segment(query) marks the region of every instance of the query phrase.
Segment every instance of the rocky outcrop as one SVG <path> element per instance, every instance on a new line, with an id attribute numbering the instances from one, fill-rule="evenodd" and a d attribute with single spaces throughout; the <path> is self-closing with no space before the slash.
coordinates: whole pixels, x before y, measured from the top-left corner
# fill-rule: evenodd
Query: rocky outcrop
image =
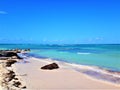
<path id="1" fill-rule="evenodd" d="M 21 50 L 19 49 L 15 49 L 11 50 L 0 50 L 0 57 L 12 57 L 18 59 L 24 59 L 20 57 L 20 55 L 19 57 L 17 53 L 25 53 L 30 51 L 30 49 Z"/>
<path id="2" fill-rule="evenodd" d="M 21 80 L 19 76 L 21 75 L 16 75 L 16 73 L 13 68 L 12 64 L 16 63 L 16 62 L 20 60 L 18 59 L 22 59 L 22 58 L 18 56 L 16 51 L 1 50 L 0 51 L 0 85 L 2 85 L 3 90 L 21 90 L 26 89 L 26 87 L 22 81 Z"/>
<path id="3" fill-rule="evenodd" d="M 41 67 L 41 69 L 48 70 L 58 69 L 60 67 L 55 63 L 51 63 L 53 64 L 44 65 L 46 66 Z"/>
<path id="4" fill-rule="evenodd" d="M 26 89 L 26 87 L 21 80 L 18 75 L 15 75 L 17 74 L 13 71 L 12 67 L 12 63 L 13 64 L 17 61 L 13 60 L 0 60 L 0 83 L 2 86 L 3 90 L 21 90 Z M 8 67 L 9 65 L 9 69 Z M 6 64 L 7 63 L 9 64 Z"/>
<path id="5" fill-rule="evenodd" d="M 18 60 L 19 59 L 24 59 L 20 57 L 16 54 L 18 53 L 12 52 L 5 52 L 4 56 L 7 57 L 11 57 L 16 56 Z"/>

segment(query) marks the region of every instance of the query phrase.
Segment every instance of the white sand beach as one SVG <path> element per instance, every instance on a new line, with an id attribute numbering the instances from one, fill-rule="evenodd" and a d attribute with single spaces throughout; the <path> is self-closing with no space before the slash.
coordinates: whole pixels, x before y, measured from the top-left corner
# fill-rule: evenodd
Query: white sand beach
<path id="1" fill-rule="evenodd" d="M 45 70 L 39 69 L 43 66 L 50 63 L 51 62 L 48 62 L 43 59 L 37 60 L 39 59 L 34 58 L 30 58 L 32 59 L 29 59 L 29 63 L 24 63 L 26 64 L 20 63 L 18 63 L 14 64 L 14 70 L 22 79 L 25 83 L 27 87 L 27 90 L 119 90 L 120 88 L 120 86 L 116 85 L 106 82 L 94 79 L 92 79 L 89 77 L 79 72 L 72 69 L 66 67 L 59 63 L 60 64 L 58 64 L 60 68 L 59 69 L 51 70 Z"/>

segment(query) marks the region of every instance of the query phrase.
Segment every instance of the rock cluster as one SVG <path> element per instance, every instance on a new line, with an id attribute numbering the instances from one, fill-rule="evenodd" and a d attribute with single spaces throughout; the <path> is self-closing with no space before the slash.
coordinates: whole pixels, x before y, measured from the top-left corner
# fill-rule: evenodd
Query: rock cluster
<path id="1" fill-rule="evenodd" d="M 12 68 L 12 64 L 16 63 L 19 59 L 23 59 L 17 55 L 17 52 L 13 51 L 2 51 L 4 50 L 0 51 L 0 85 L 2 85 L 3 89 L 4 90 L 19 90 L 26 89 L 26 87 L 22 81 L 20 79 L 18 75 L 16 75 L 16 74 Z"/>

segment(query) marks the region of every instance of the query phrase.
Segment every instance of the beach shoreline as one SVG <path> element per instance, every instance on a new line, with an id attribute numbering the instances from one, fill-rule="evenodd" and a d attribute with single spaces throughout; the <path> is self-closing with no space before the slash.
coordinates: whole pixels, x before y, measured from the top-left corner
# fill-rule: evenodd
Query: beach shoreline
<path id="1" fill-rule="evenodd" d="M 62 90 L 71 89 L 75 90 L 86 89 L 98 90 L 100 89 L 111 90 L 115 90 L 120 89 L 120 85 L 113 84 L 105 81 L 95 79 L 84 74 L 74 70 L 74 69 L 69 68 L 67 65 L 62 65 L 64 64 L 57 62 L 59 61 L 53 61 L 51 60 L 47 61 L 48 59 L 44 60 L 46 59 L 30 58 L 29 58 L 27 62 L 28 63 L 19 63 L 14 64 L 14 68 L 17 74 L 18 73 L 20 75 L 27 75 L 25 76 L 21 76 L 21 77 L 25 82 L 28 90 L 32 90 L 45 89 L 45 90 L 50 89 L 48 90 L 53 89 L 58 90 L 56 89 Z M 51 70 L 41 70 L 40 68 L 45 65 L 52 63 L 54 62 L 59 64 L 58 65 L 61 67 L 59 69 Z"/>

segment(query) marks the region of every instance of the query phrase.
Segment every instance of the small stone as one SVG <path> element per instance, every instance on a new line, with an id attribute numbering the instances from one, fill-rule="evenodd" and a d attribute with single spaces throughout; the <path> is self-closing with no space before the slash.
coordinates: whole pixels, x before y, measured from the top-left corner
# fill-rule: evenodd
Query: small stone
<path id="1" fill-rule="evenodd" d="M 16 87 L 19 87 L 21 84 L 21 82 L 17 81 L 16 83 L 15 80 L 13 85 Z"/>
<path id="2" fill-rule="evenodd" d="M 25 89 L 28 87 L 24 86 L 20 88 Z"/>
<path id="3" fill-rule="evenodd" d="M 18 78 L 14 78 L 14 80 L 18 80 Z"/>

